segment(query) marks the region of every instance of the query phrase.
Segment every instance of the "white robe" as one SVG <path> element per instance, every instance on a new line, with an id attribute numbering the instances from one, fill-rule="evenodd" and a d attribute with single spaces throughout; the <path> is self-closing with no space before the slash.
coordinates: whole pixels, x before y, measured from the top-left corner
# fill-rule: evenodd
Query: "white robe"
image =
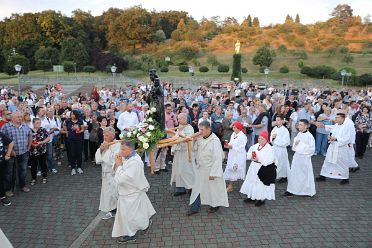
<path id="1" fill-rule="evenodd" d="M 288 156 L 287 147 L 290 143 L 290 138 L 289 131 L 283 126 L 282 125 L 279 129 L 276 125 L 276 127 L 274 127 L 271 133 L 270 140 L 273 145 L 273 146 L 275 153 L 276 162 L 277 168 L 277 179 L 282 178 L 287 178 L 287 176 L 289 169 L 289 163 Z M 276 134 L 276 137 L 273 141 L 273 134 Z"/>
<path id="2" fill-rule="evenodd" d="M 172 146 L 172 151 L 174 154 L 170 184 L 176 183 L 176 187 L 183 187 L 187 189 L 191 189 L 194 183 L 195 177 L 195 156 L 194 152 L 190 151 L 191 153 L 191 162 L 189 162 L 188 157 L 188 143 L 180 143 Z M 183 130 L 178 133 L 181 135 L 190 136 L 194 134 L 194 131 L 192 125 L 187 125 Z"/>
<path id="3" fill-rule="evenodd" d="M 326 157 L 323 164 L 320 174 L 322 176 L 335 179 L 349 179 L 349 163 L 350 159 L 347 157 L 350 156 L 349 150 L 349 146 L 350 136 L 353 131 L 349 125 L 345 122 L 341 125 L 336 124 L 332 127 L 331 132 L 332 136 L 336 137 L 337 141 L 332 141 L 328 147 Z"/>
<path id="4" fill-rule="evenodd" d="M 355 152 L 354 147 L 356 136 L 356 131 L 354 126 L 354 122 L 349 118 L 345 118 L 345 125 L 348 125 L 349 133 L 350 137 L 349 138 L 349 142 L 347 150 L 349 155 L 346 157 L 349 168 L 354 168 L 358 167 L 358 165 L 355 159 Z"/>
<path id="5" fill-rule="evenodd" d="M 244 180 L 246 173 L 246 152 L 245 148 L 247 143 L 247 137 L 241 130 L 237 135 L 234 131 L 232 134 L 229 143 L 233 147 L 229 151 L 228 156 L 227 165 L 224 172 L 224 179 L 230 181 Z"/>
<path id="6" fill-rule="evenodd" d="M 247 159 L 252 161 L 249 167 L 245 180 L 241 187 L 240 192 L 247 195 L 247 197 L 253 200 L 275 200 L 275 184 L 271 184 L 268 186 L 263 184 L 263 183 L 259 178 L 257 174 L 261 166 L 267 166 L 275 162 L 275 154 L 274 150 L 270 144 L 266 144 L 261 150 L 258 150 L 259 145 L 258 143 L 249 148 L 247 155 Z M 252 160 L 252 152 L 255 151 L 258 162 Z"/>
<path id="7" fill-rule="evenodd" d="M 225 207 L 229 207 L 228 199 L 225 182 L 223 178 L 222 162 L 224 156 L 220 141 L 216 135 L 213 132 L 209 137 L 205 139 L 202 137 L 197 139 L 194 144 L 194 149 L 196 153 L 196 161 L 195 182 L 192 188 L 192 193 L 190 199 L 190 206 L 195 201 L 200 193 L 201 204 L 213 207 L 221 206 Z M 209 180 L 209 176 L 217 177 L 213 180 Z"/>
<path id="8" fill-rule="evenodd" d="M 115 181 L 118 186 L 118 191 L 119 195 L 117 207 L 117 211 L 112 232 L 112 237 L 129 236 L 135 235 L 138 230 L 145 230 L 149 225 L 150 218 L 156 213 L 146 193 L 150 186 L 144 174 L 144 165 L 139 155 L 135 153 L 135 155 L 126 160 L 124 160 L 122 165 L 117 168 L 115 175 Z"/>
<path id="9" fill-rule="evenodd" d="M 117 205 L 117 190 L 116 185 L 114 181 L 115 172 L 113 171 L 113 167 L 115 160 L 115 156 L 120 150 L 120 144 L 119 143 L 110 146 L 102 155 L 100 149 L 97 150 L 95 156 L 95 160 L 97 164 L 101 164 L 102 172 L 102 182 L 100 199 L 99 210 L 106 212 L 116 209 Z"/>
<path id="10" fill-rule="evenodd" d="M 315 142 L 314 138 L 311 133 L 307 131 L 306 133 L 299 132 L 295 138 L 293 142 L 300 141 L 297 146 L 293 143 L 292 149 L 295 153 L 293 157 L 291 166 L 288 175 L 288 182 L 287 191 L 293 194 L 297 195 L 301 195 L 312 196 L 316 194 L 315 183 L 313 169 L 312 165 L 311 158 L 315 151 Z"/>

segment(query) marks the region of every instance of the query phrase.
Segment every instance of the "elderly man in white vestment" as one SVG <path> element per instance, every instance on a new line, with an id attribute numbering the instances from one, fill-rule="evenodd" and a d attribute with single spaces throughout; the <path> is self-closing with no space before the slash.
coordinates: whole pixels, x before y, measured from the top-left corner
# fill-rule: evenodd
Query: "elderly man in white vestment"
<path id="1" fill-rule="evenodd" d="M 194 150 L 196 153 L 196 161 L 195 182 L 192 188 L 192 193 L 190 199 L 191 209 L 187 212 L 187 216 L 193 215 L 199 212 L 202 204 L 211 206 L 208 211 L 210 213 L 214 213 L 218 211 L 220 206 L 229 207 L 226 185 L 223 176 L 222 162 L 224 155 L 220 141 L 216 135 L 212 133 L 210 124 L 208 121 L 204 121 L 199 124 L 199 133 L 200 135 L 194 143 Z"/>
<path id="2" fill-rule="evenodd" d="M 360 168 L 355 159 L 355 151 L 354 147 L 356 138 L 356 132 L 355 128 L 354 123 L 350 118 L 346 117 L 345 120 L 344 124 L 348 126 L 348 130 L 350 130 L 350 134 L 348 147 L 347 149 L 349 154 L 346 158 L 348 159 L 349 171 L 350 172 L 355 172 L 359 170 Z"/>
<path id="3" fill-rule="evenodd" d="M 289 169 L 289 163 L 288 156 L 287 147 L 290 143 L 290 137 L 288 129 L 283 125 L 284 119 L 284 115 L 277 115 L 276 119 L 275 121 L 276 125 L 273 129 L 270 136 L 270 140 L 273 146 L 275 153 L 276 162 L 277 170 L 277 178 L 279 183 L 287 181 L 287 176 Z"/>
<path id="4" fill-rule="evenodd" d="M 288 181 L 287 190 L 284 194 L 284 196 L 291 197 L 294 195 L 311 196 L 315 195 L 316 191 L 313 170 L 311 158 L 315 151 L 315 141 L 313 135 L 308 131 L 309 123 L 307 119 L 301 119 L 298 124 L 299 131 L 296 137 L 295 137 L 292 149 L 295 153 L 293 157 L 291 166 L 288 175 Z"/>
<path id="5" fill-rule="evenodd" d="M 120 237 L 118 243 L 136 242 L 136 233 L 139 231 L 147 231 L 151 223 L 150 218 L 156 213 L 146 193 L 150 187 L 150 186 L 144 174 L 144 165 L 140 157 L 134 149 L 134 144 L 129 141 L 122 141 L 120 153 L 116 155 L 114 167 L 115 173 L 115 181 L 118 187 L 118 198 L 117 211 L 112 232 L 112 237 Z"/>
<path id="6" fill-rule="evenodd" d="M 191 161 L 189 161 L 188 156 L 188 146 L 187 142 L 183 142 L 172 146 L 172 152 L 174 155 L 172 169 L 171 179 L 170 184 L 176 183 L 176 191 L 173 196 L 178 196 L 186 194 L 186 190 L 191 190 L 194 183 L 195 175 L 195 160 L 194 153 L 191 154 Z M 187 123 L 187 116 L 184 112 L 178 115 L 178 120 L 181 125 L 178 130 L 178 135 L 181 137 L 188 137 L 194 135 L 194 130 L 192 126 Z"/>
<path id="7" fill-rule="evenodd" d="M 345 113 L 337 113 L 335 121 L 336 125 L 333 126 L 329 137 L 330 144 L 328 148 L 326 157 L 323 164 L 320 174 L 316 181 L 325 181 L 326 177 L 336 179 L 341 179 L 340 184 L 349 184 L 349 161 L 348 157 L 350 153 L 348 152 L 350 137 L 355 128 L 345 123 Z"/>
<path id="8" fill-rule="evenodd" d="M 113 141 L 115 137 L 115 129 L 111 127 L 106 127 L 103 132 L 104 140 L 100 147 L 96 152 L 95 157 L 95 161 L 97 164 L 101 164 L 102 170 L 102 182 L 100 200 L 99 210 L 107 213 L 102 219 L 109 219 L 114 217 L 115 215 L 117 204 L 117 193 L 116 186 L 114 180 L 115 173 L 114 172 L 113 167 L 115 160 L 115 156 L 120 150 L 120 145 L 119 143 L 111 145 L 108 144 Z"/>

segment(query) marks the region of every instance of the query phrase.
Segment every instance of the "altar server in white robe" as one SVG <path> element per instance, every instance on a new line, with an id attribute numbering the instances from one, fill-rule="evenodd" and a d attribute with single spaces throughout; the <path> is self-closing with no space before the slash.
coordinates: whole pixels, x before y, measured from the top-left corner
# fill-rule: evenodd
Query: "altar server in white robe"
<path id="1" fill-rule="evenodd" d="M 225 182 L 223 178 L 223 174 L 222 163 L 224 155 L 220 141 L 216 135 L 212 132 L 210 124 L 208 121 L 202 121 L 199 125 L 199 135 L 194 143 L 194 148 L 196 159 L 195 181 L 192 189 L 192 193 L 190 199 L 190 203 L 191 207 L 187 214 L 189 216 L 196 214 L 201 211 L 201 205 L 208 205 L 210 206 L 208 210 L 209 213 L 214 213 L 218 211 L 220 207 L 229 207 L 228 199 Z"/>
<path id="2" fill-rule="evenodd" d="M 188 142 L 183 142 L 172 146 L 171 150 L 174 155 L 172 167 L 172 171 L 170 183 L 172 185 L 174 182 L 176 185 L 176 191 L 173 196 L 178 196 L 186 194 L 186 190 L 191 190 L 194 183 L 195 177 L 195 158 L 194 153 L 191 153 L 191 161 L 189 161 L 188 156 Z M 178 135 L 181 137 L 189 137 L 194 134 L 194 130 L 192 126 L 187 123 L 187 116 L 184 112 L 178 115 L 178 120 L 181 126 L 178 130 Z"/>
<path id="3" fill-rule="evenodd" d="M 355 159 L 355 151 L 354 147 L 356 138 L 356 132 L 354 123 L 350 118 L 346 117 L 345 120 L 344 124 L 348 126 L 348 128 L 347 128 L 350 132 L 349 143 L 347 148 L 348 152 L 349 155 L 346 157 L 348 161 L 349 169 L 350 172 L 355 172 L 359 170 L 360 168 L 357 163 Z"/>
<path id="4" fill-rule="evenodd" d="M 102 172 L 102 182 L 100 199 L 99 210 L 107 213 L 102 219 L 109 219 L 114 217 L 115 215 L 117 204 L 117 193 L 116 186 L 114 180 L 115 173 L 114 172 L 113 167 L 115 160 L 115 156 L 120 150 L 120 143 L 109 145 L 109 143 L 113 141 L 115 137 L 115 129 L 111 127 L 106 127 L 103 132 L 104 141 L 96 152 L 95 156 L 95 160 L 96 164 L 101 164 Z"/>
<path id="5" fill-rule="evenodd" d="M 250 165 L 244 182 L 241 187 L 240 192 L 243 194 L 247 195 L 247 199 L 244 200 L 245 203 L 255 203 L 255 206 L 259 207 L 265 204 L 265 200 L 275 200 L 275 181 L 276 177 L 275 156 L 275 152 L 273 148 L 269 143 L 269 136 L 267 131 L 263 130 L 259 135 L 258 139 L 258 143 L 254 145 L 248 150 L 247 155 L 247 159 L 252 161 Z M 272 179 L 264 182 L 259 176 L 261 169 L 266 169 L 265 177 Z"/>
<path id="6" fill-rule="evenodd" d="M 247 143 L 247 138 L 246 134 L 242 131 L 244 128 L 243 124 L 238 121 L 233 123 L 233 132 L 228 143 L 223 146 L 228 149 L 229 149 L 227 163 L 224 173 L 224 179 L 230 182 L 229 183 L 227 188 L 227 192 L 233 192 L 233 182 L 239 180 L 244 180 L 246 173 L 246 152 L 245 148 Z"/>
<path id="7" fill-rule="evenodd" d="M 147 231 L 151 223 L 150 218 L 156 213 L 146 193 L 150 187 L 150 186 L 144 174 L 144 165 L 140 157 L 134 149 L 134 144 L 129 141 L 122 141 L 120 153 L 116 155 L 114 167 L 115 173 L 115 181 L 118 187 L 118 198 L 117 211 L 112 232 L 112 237 L 120 237 L 117 241 L 120 243 L 136 242 L 136 233 L 141 230 L 145 232 Z"/>
<path id="8" fill-rule="evenodd" d="M 288 175 L 288 181 L 287 190 L 283 195 L 290 197 L 294 195 L 310 196 L 314 196 L 316 193 L 315 183 L 313 170 L 311 158 L 315 151 L 315 141 L 313 135 L 308 131 L 309 123 L 307 119 L 303 119 L 299 121 L 298 126 L 299 132 L 295 138 L 293 144 L 292 149 L 295 153 L 293 157 L 290 169 Z"/>
<path id="9" fill-rule="evenodd" d="M 332 129 L 329 138 L 330 144 L 328 148 L 326 157 L 323 164 L 320 174 L 316 181 L 325 181 L 326 177 L 336 179 L 341 179 L 340 184 L 349 184 L 349 160 L 348 158 L 349 154 L 348 149 L 349 147 L 350 137 L 355 128 L 345 123 L 345 113 L 337 113 L 335 120 L 335 124 Z"/>
<path id="10" fill-rule="evenodd" d="M 278 182 L 285 182 L 287 178 L 287 176 L 289 169 L 289 162 L 288 157 L 287 146 L 289 146 L 290 142 L 290 137 L 289 132 L 287 128 L 283 126 L 284 116 L 282 115 L 277 115 L 276 119 L 275 121 L 276 125 L 273 129 L 270 136 L 270 140 L 275 152 L 277 171 L 277 176 Z"/>

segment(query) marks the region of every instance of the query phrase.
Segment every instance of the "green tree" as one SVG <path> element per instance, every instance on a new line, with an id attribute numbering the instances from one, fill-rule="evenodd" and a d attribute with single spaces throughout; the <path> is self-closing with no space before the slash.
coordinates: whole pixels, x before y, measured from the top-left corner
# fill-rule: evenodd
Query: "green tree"
<path id="1" fill-rule="evenodd" d="M 64 71 L 68 73 L 68 74 L 75 71 L 75 66 L 73 61 L 64 61 L 62 65 L 63 65 Z"/>
<path id="2" fill-rule="evenodd" d="M 30 68 L 30 63 L 28 59 L 24 56 L 22 55 L 13 55 L 9 57 L 4 70 L 8 75 L 14 75 L 18 72 L 16 72 L 14 66 L 17 64 L 21 65 L 22 67 L 21 73 L 26 74 L 29 72 Z"/>
<path id="3" fill-rule="evenodd" d="M 258 17 L 254 17 L 253 20 L 253 27 L 260 27 L 260 23 Z"/>
<path id="4" fill-rule="evenodd" d="M 52 66 L 52 63 L 51 65 L 50 60 L 40 59 L 38 60 L 36 60 L 36 68 L 45 72 L 51 70 Z"/>
<path id="5" fill-rule="evenodd" d="M 171 37 L 173 40 L 180 41 L 184 39 L 185 34 L 187 31 L 186 24 L 184 19 L 181 19 L 178 24 L 177 27 L 177 29 L 172 32 Z"/>
<path id="6" fill-rule="evenodd" d="M 296 14 L 295 20 L 296 21 L 294 22 L 299 24 L 300 23 L 300 19 L 299 14 Z"/>
<path id="7" fill-rule="evenodd" d="M 55 65 L 59 63 L 59 50 L 55 48 L 49 47 L 40 47 L 35 53 L 35 61 L 46 60 L 48 60 L 50 65 Z"/>
<path id="8" fill-rule="evenodd" d="M 285 23 L 293 23 L 293 19 L 288 13 L 285 20 Z"/>
<path id="9" fill-rule="evenodd" d="M 304 62 L 301 58 L 298 62 L 298 66 L 301 70 L 304 66 Z"/>
<path id="10" fill-rule="evenodd" d="M 62 43 L 60 57 L 62 62 L 63 61 L 72 61 L 76 63 L 76 67 L 79 72 L 83 67 L 83 66 L 87 64 L 89 60 L 89 57 L 87 52 L 85 46 L 76 39 L 74 38 L 68 38 L 70 39 L 65 39 Z"/>
<path id="11" fill-rule="evenodd" d="M 350 51 L 349 50 L 347 47 L 343 46 L 339 48 L 339 52 L 342 54 L 346 54 Z"/>
<path id="12" fill-rule="evenodd" d="M 349 64 L 354 62 L 354 56 L 350 55 L 352 54 L 346 53 L 348 54 L 345 54 L 342 60 L 342 62 Z"/>
<path id="13" fill-rule="evenodd" d="M 164 41 L 166 38 L 165 32 L 162 30 L 158 30 L 155 32 L 154 39 L 155 41 L 159 43 Z"/>
<path id="14" fill-rule="evenodd" d="M 350 20 L 353 15 L 353 10 L 349 5 L 345 4 L 340 4 L 336 6 L 332 12 L 331 15 L 332 16 L 339 20 L 342 23 L 346 23 Z"/>
<path id="15" fill-rule="evenodd" d="M 273 61 L 276 56 L 276 54 L 274 50 L 267 46 L 261 46 L 256 52 L 252 60 L 253 64 L 256 65 L 270 67 Z"/>
<path id="16" fill-rule="evenodd" d="M 95 73 L 96 72 L 96 68 L 95 67 L 91 65 L 88 65 L 83 67 L 83 71 L 90 74 L 91 73 Z"/>
<path id="17" fill-rule="evenodd" d="M 211 65 L 212 66 L 212 70 L 214 66 L 218 66 L 220 64 L 217 59 L 216 55 L 212 54 L 208 55 L 207 59 L 207 63 Z"/>

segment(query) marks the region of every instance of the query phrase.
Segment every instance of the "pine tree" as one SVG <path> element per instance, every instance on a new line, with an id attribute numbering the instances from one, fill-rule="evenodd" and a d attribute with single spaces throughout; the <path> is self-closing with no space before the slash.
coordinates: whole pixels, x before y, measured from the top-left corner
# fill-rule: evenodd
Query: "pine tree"
<path id="1" fill-rule="evenodd" d="M 300 23 L 300 18 L 298 13 L 297 13 L 295 18 L 295 22 L 298 23 Z"/>
<path id="2" fill-rule="evenodd" d="M 247 22 L 249 27 L 252 27 L 252 19 L 250 13 L 247 18 Z"/>
<path id="3" fill-rule="evenodd" d="M 253 27 L 259 27 L 260 25 L 258 17 L 254 17 L 253 22 Z"/>
<path id="4" fill-rule="evenodd" d="M 285 20 L 285 23 L 293 22 L 293 19 L 288 13 Z"/>

